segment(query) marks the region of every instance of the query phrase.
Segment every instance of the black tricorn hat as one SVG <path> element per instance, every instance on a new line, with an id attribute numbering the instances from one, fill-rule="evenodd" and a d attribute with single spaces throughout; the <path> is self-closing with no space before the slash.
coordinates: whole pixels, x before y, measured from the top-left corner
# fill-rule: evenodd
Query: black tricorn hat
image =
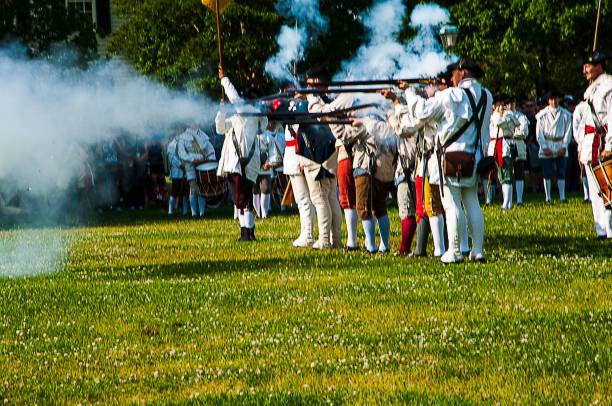
<path id="1" fill-rule="evenodd" d="M 463 58 L 458 61 L 452 64 L 448 65 L 447 69 L 451 72 L 455 70 L 468 70 L 472 73 L 475 78 L 480 78 L 484 77 L 484 71 L 481 66 L 471 59 L 469 58 Z"/>
<path id="2" fill-rule="evenodd" d="M 547 100 L 557 98 L 561 98 L 564 96 L 558 91 L 553 89 L 553 90 L 548 91 L 544 96 L 544 99 Z"/>
<path id="3" fill-rule="evenodd" d="M 495 94 L 493 98 L 493 102 L 496 103 L 500 102 L 505 103 L 506 103 L 507 95 L 503 94 Z"/>
<path id="4" fill-rule="evenodd" d="M 447 69 L 447 70 L 441 72 L 437 74 L 435 80 L 436 84 L 439 84 L 450 85 L 452 75 L 452 71 Z"/>
<path id="5" fill-rule="evenodd" d="M 608 55 L 606 55 L 606 53 L 599 51 L 588 51 L 583 53 L 582 58 L 582 65 L 587 64 L 594 64 L 592 65 L 603 63 L 608 59 Z"/>
<path id="6" fill-rule="evenodd" d="M 331 82 L 331 75 L 327 69 L 328 68 L 326 68 L 322 66 L 316 66 L 311 68 L 305 73 L 306 79 L 319 79 L 319 81 L 324 82 Z"/>

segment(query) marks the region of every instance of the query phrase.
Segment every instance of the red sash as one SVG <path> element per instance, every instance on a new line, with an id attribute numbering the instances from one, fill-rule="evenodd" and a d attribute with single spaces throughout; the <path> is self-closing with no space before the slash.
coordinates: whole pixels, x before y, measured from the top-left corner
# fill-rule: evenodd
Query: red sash
<path id="1" fill-rule="evenodd" d="M 299 133 L 299 128 L 298 131 L 296 131 L 294 139 L 292 140 L 285 141 L 286 147 L 289 147 L 294 146 L 295 148 L 295 152 L 298 153 L 299 153 L 298 143 L 297 141 L 297 137 Z"/>
<path id="2" fill-rule="evenodd" d="M 496 139 L 495 151 L 495 155 L 497 163 L 498 163 L 498 167 L 501 168 L 503 167 L 503 140 L 499 139 Z"/>
<path id="3" fill-rule="evenodd" d="M 594 136 L 592 146 L 592 157 L 591 161 L 593 164 L 599 161 L 599 156 L 600 138 L 595 127 L 591 126 L 586 126 L 585 129 L 585 135 L 588 134 L 594 134 Z"/>

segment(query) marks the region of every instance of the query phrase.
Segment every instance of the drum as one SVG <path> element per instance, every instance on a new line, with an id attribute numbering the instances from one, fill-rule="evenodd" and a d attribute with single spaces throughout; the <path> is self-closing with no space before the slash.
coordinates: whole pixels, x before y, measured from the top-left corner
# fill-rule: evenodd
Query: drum
<path id="1" fill-rule="evenodd" d="M 290 177 L 283 173 L 283 167 L 274 168 L 274 173 L 272 181 L 272 199 L 275 204 L 280 207 L 283 197 L 284 193 L 289 182 Z"/>
<path id="2" fill-rule="evenodd" d="M 593 173 L 599 188 L 599 195 L 602 197 L 605 208 L 612 211 L 612 156 L 608 156 L 600 161 L 598 164 L 592 167 Z"/>
<path id="3" fill-rule="evenodd" d="M 217 176 L 218 162 L 206 162 L 199 165 L 195 168 L 196 179 L 201 195 L 205 197 L 207 200 L 215 200 L 216 197 L 224 195 L 225 191 L 225 178 Z"/>

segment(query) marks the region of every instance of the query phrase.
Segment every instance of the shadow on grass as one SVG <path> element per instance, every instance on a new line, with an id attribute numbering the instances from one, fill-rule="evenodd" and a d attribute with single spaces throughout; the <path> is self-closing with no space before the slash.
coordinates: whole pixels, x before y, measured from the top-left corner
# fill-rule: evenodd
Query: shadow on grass
<path id="1" fill-rule="evenodd" d="M 337 405 L 367 402 L 367 400 L 346 394 L 340 393 L 304 393 L 257 393 L 251 394 L 247 392 L 242 395 L 221 394 L 217 395 L 205 395 L 201 397 L 169 403 L 173 405 L 201 405 L 205 404 L 220 405 L 313 405 L 333 404 Z M 457 405 L 475 405 L 474 401 L 457 396 L 450 396 L 434 394 L 428 394 L 418 391 L 402 391 L 388 397 L 383 395 L 378 399 L 370 399 L 370 401 L 382 404 L 404 404 L 425 405 L 434 404 Z M 162 404 L 154 401 L 154 405 Z"/>
<path id="2" fill-rule="evenodd" d="M 208 208 L 203 218 L 193 218 L 189 215 L 185 216 L 181 214 L 168 215 L 165 208 L 153 208 L 142 210 L 133 210 L 127 209 L 121 212 L 111 211 L 99 212 L 89 212 L 84 219 L 69 215 L 52 218 L 48 216 L 28 214 L 0 216 L 0 230 L 27 229 L 47 228 L 58 229 L 78 229 L 90 227 L 105 227 L 138 226 L 154 224 L 167 224 L 182 221 L 188 221 L 199 222 L 209 220 L 227 220 L 233 218 L 233 206 L 221 206 L 217 208 Z M 272 217 L 288 217 L 297 215 L 297 210 L 293 209 L 282 212 L 278 208 L 274 208 Z"/>
<path id="3" fill-rule="evenodd" d="M 106 274 L 116 280 L 121 279 L 125 280 L 148 279 L 193 278 L 205 276 L 234 273 L 239 274 L 254 272 L 276 271 L 281 267 L 286 267 L 290 261 L 288 258 L 269 257 L 243 259 L 221 260 L 217 259 L 176 263 L 170 264 L 155 264 L 96 268 L 96 273 Z M 298 258 L 293 258 L 291 263 L 307 270 L 317 266 L 317 257 L 304 255 Z"/>
<path id="4" fill-rule="evenodd" d="M 606 240 L 602 241 L 591 237 L 589 239 L 542 235 L 525 233 L 520 235 L 514 234 L 498 235 L 493 238 L 489 238 L 485 237 L 485 249 L 491 251 L 498 251 L 500 250 L 511 251 L 515 250 L 531 256 L 570 256 L 604 258 L 609 258 L 612 254 L 612 241 Z"/>

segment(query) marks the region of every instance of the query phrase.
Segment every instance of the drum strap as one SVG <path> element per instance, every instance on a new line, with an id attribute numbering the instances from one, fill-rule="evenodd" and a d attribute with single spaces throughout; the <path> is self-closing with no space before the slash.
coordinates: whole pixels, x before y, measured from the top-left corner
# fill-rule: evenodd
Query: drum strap
<path id="1" fill-rule="evenodd" d="M 193 147 L 195 152 L 198 154 L 205 156 L 199 144 L 195 138 L 196 137 L 194 137 L 191 142 L 192 146 Z"/>
<path id="2" fill-rule="evenodd" d="M 604 145 L 603 138 L 606 133 L 606 129 L 602 125 L 595 111 L 593 104 L 591 100 L 587 100 L 588 105 L 589 105 L 592 116 L 593 122 L 595 126 L 596 133 L 595 136 L 596 140 L 594 140 L 595 148 L 594 146 L 593 158 L 597 157 L 597 159 L 600 155 Z M 595 153 L 595 149 L 597 150 Z"/>
<path id="3" fill-rule="evenodd" d="M 605 132 L 605 130 L 600 121 L 595 111 L 593 104 L 591 100 L 587 100 L 588 105 L 589 105 L 596 131 L 597 131 L 598 135 L 602 136 Z"/>

